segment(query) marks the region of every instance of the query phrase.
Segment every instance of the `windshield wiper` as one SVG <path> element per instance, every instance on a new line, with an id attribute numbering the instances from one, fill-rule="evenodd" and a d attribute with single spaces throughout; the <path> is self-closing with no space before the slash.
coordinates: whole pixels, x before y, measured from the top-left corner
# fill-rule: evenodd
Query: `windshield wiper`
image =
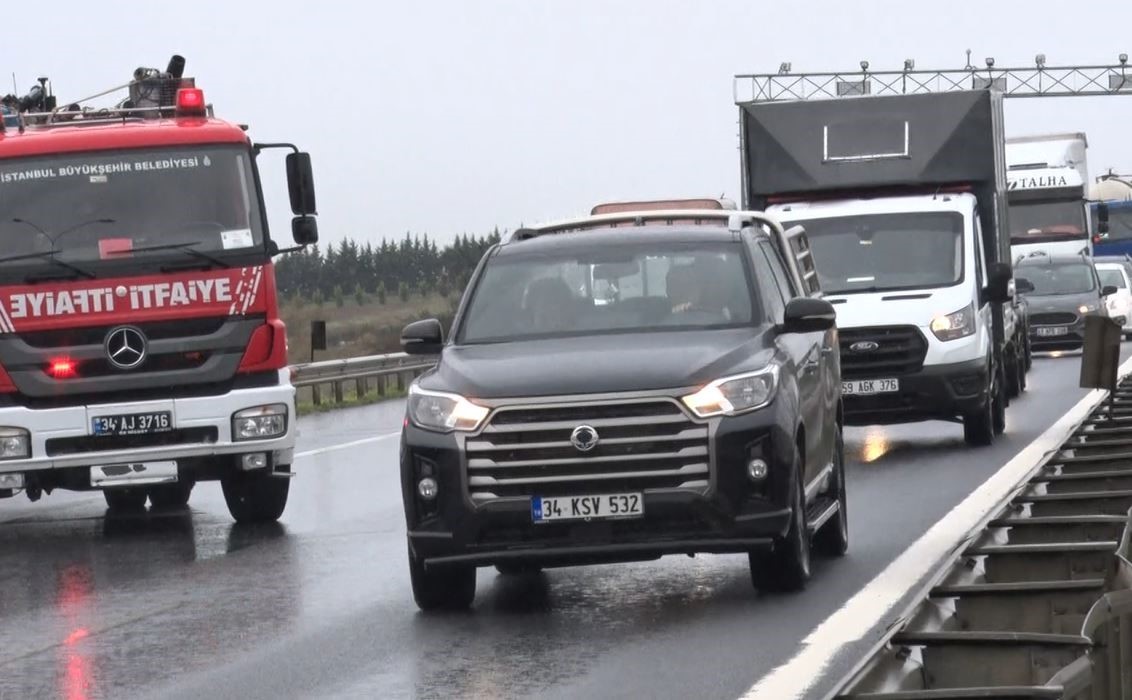
<path id="1" fill-rule="evenodd" d="M 23 254 L 0 258 L 0 263 L 23 260 L 34 259 L 42 259 L 64 268 L 72 272 L 74 276 L 79 276 L 89 279 L 96 279 L 96 275 L 89 271 L 77 266 L 59 259 L 56 256 L 58 251 L 42 251 L 35 253 Z M 27 282 L 36 281 L 42 277 L 39 275 L 30 275 L 26 280 Z M 57 277 L 51 277 L 52 280 Z"/>
<path id="2" fill-rule="evenodd" d="M 196 241 L 185 242 L 157 245 L 117 250 L 109 252 L 109 256 L 126 255 L 133 253 L 167 250 L 176 250 L 196 258 L 207 262 L 211 265 L 228 269 L 232 267 L 230 263 L 207 253 L 197 250 L 192 247 L 201 244 Z"/>

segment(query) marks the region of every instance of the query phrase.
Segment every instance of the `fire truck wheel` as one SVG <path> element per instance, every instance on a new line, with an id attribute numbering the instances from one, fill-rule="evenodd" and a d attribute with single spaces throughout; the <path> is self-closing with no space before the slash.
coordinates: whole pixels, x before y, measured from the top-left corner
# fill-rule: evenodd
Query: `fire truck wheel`
<path id="1" fill-rule="evenodd" d="M 105 489 L 103 493 L 108 509 L 114 512 L 136 511 L 145 509 L 147 494 L 146 489 L 131 488 Z"/>
<path id="2" fill-rule="evenodd" d="M 155 508 L 171 509 L 183 507 L 188 504 L 194 484 L 190 482 L 181 482 L 173 484 L 151 487 L 148 493 L 151 505 Z"/>
<path id="3" fill-rule="evenodd" d="M 280 518 L 286 507 L 289 490 L 289 479 L 273 476 L 268 473 L 248 473 L 240 472 L 223 479 L 221 483 L 224 496 L 231 515 L 238 523 L 252 523 L 273 522 Z M 277 472 L 290 472 L 290 465 L 276 467 Z"/>

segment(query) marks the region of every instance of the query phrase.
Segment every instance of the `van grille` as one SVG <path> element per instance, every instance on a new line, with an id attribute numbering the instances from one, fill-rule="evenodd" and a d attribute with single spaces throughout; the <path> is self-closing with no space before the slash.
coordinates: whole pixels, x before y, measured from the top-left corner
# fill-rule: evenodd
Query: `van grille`
<path id="1" fill-rule="evenodd" d="M 1046 313 L 1035 313 L 1030 316 L 1030 321 L 1031 325 L 1071 325 L 1077 323 L 1077 318 L 1076 314 L 1067 312 L 1050 312 Z"/>
<path id="2" fill-rule="evenodd" d="M 891 377 L 915 373 L 922 368 L 927 349 L 926 341 L 918 329 L 912 326 L 895 326 L 843 329 L 839 330 L 841 371 L 843 379 Z"/>
<path id="3" fill-rule="evenodd" d="M 675 401 L 667 399 L 505 408 L 498 410 L 482 433 L 465 441 L 469 495 L 476 504 L 500 498 L 534 496 L 579 495 L 671 488 L 706 490 L 710 479 L 708 426 L 694 422 Z M 582 452 L 571 443 L 572 431 L 585 424 L 598 434 L 598 443 L 591 451 Z"/>

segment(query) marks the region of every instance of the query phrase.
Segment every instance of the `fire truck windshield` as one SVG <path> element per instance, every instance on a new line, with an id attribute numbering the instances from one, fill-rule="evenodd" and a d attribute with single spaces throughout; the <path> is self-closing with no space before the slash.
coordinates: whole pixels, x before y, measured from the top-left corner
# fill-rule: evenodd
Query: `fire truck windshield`
<path id="1" fill-rule="evenodd" d="M 253 253 L 264 248 L 264 232 L 251 160 L 245 147 L 208 146 L 68 154 L 0 161 L 0 247 L 5 253 L 0 259 L 0 275 L 12 268 L 55 267 L 68 262 L 83 270 L 96 272 L 102 263 L 144 265 L 173 257 L 222 264 L 226 254 Z"/>

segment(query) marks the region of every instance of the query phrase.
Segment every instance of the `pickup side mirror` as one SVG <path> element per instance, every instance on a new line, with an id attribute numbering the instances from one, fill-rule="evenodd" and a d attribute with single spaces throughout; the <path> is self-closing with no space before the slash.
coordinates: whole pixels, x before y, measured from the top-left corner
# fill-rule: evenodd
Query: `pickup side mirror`
<path id="1" fill-rule="evenodd" d="M 1009 286 L 1010 281 L 1013 277 L 1013 273 L 1011 267 L 1008 263 L 995 263 L 989 268 L 987 291 L 990 301 L 994 303 L 1005 303 L 1011 300 L 1011 296 Z"/>
<path id="2" fill-rule="evenodd" d="M 400 344 L 406 353 L 412 355 L 438 354 L 441 350 L 443 343 L 443 329 L 441 323 L 436 319 L 426 319 L 409 324 L 403 329 L 400 340 Z"/>
<path id="3" fill-rule="evenodd" d="M 833 305 L 824 299 L 809 297 L 797 297 L 788 302 L 785 309 L 782 333 L 804 333 L 824 331 L 834 328 L 836 320 L 836 313 Z"/>
<path id="4" fill-rule="evenodd" d="M 298 216 L 308 216 L 317 214 L 317 208 L 312 167 L 309 153 L 303 152 L 294 152 L 287 155 L 286 160 L 286 168 L 292 213 Z"/>
<path id="5" fill-rule="evenodd" d="M 1118 290 L 1117 286 L 1111 285 L 1107 285 L 1102 288 L 1101 293 L 1101 297 L 1108 297 L 1117 294 Z"/>
<path id="6" fill-rule="evenodd" d="M 1032 282 L 1024 278 L 1015 278 L 1014 283 L 1016 291 L 1020 294 L 1026 294 L 1034 292 L 1035 288 Z"/>

